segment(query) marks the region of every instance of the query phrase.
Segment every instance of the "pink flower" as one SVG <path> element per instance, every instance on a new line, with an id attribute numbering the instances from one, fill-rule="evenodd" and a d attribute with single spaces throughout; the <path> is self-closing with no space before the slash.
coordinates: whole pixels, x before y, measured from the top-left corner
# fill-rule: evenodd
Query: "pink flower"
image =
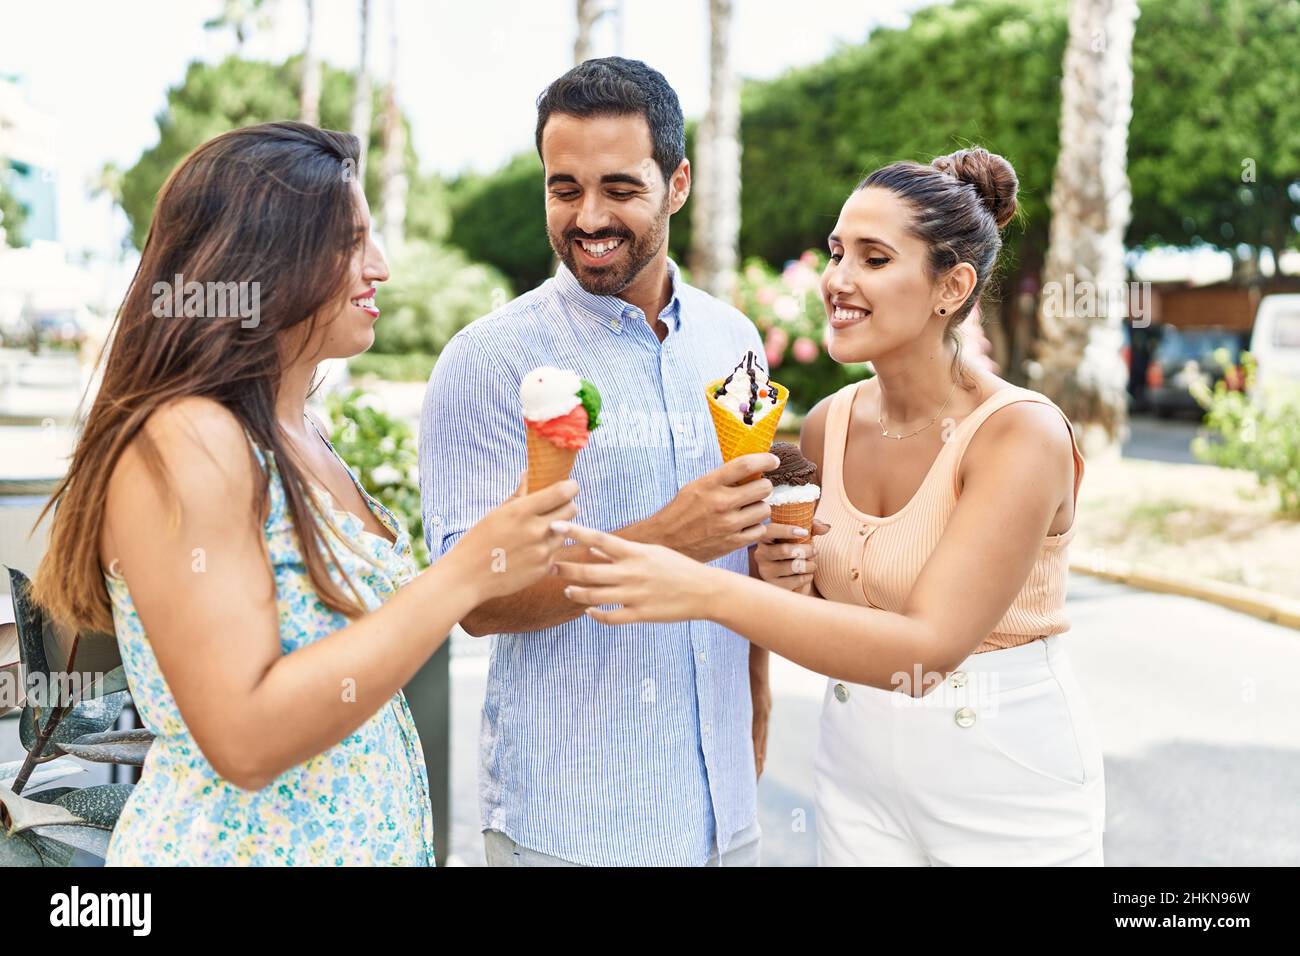
<path id="1" fill-rule="evenodd" d="M 781 295 L 774 300 L 773 307 L 774 312 L 778 319 L 785 321 L 792 321 L 799 317 L 800 311 L 799 302 L 791 296 L 787 295 Z"/>
<path id="2" fill-rule="evenodd" d="M 809 338 L 800 336 L 793 344 L 792 353 L 797 362 L 809 364 L 817 360 L 820 353 L 819 348 L 815 342 Z"/>
<path id="3" fill-rule="evenodd" d="M 802 294 L 818 287 L 819 281 L 818 273 L 801 259 L 790 262 L 782 274 L 782 278 L 786 285 L 793 291 Z"/>
<path id="4" fill-rule="evenodd" d="M 762 305 L 768 306 L 772 304 L 778 296 L 776 290 L 770 287 L 762 287 L 757 291 L 756 296 L 758 302 Z"/>
<path id="5" fill-rule="evenodd" d="M 815 250 L 809 249 L 800 256 L 799 261 L 809 268 L 815 270 L 818 268 L 818 256 Z"/>
<path id="6" fill-rule="evenodd" d="M 764 345 L 769 368 L 779 367 L 782 362 L 789 341 L 787 333 L 779 327 L 773 326 L 768 330 Z"/>

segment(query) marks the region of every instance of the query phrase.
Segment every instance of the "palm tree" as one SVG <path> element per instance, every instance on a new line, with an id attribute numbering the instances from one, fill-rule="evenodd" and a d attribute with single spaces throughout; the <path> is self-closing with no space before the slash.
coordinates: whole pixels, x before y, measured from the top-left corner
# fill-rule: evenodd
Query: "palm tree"
<path id="1" fill-rule="evenodd" d="M 1137 0 L 1071 0 L 1067 42 L 1063 66 L 1060 145 L 1050 200 L 1051 221 L 1038 318 L 1037 362 L 1030 365 L 1031 383 L 1053 399 L 1077 426 L 1085 452 L 1115 448 L 1126 423 L 1126 372 L 1121 357 L 1121 314 L 1127 299 L 1110 293 L 1126 289 L 1123 238 L 1131 214 L 1126 162 L 1132 91 L 1131 49 L 1137 12 Z"/>
<path id="2" fill-rule="evenodd" d="M 710 34 L 710 88 L 708 109 L 697 131 L 693 187 L 694 203 L 690 264 L 694 283 L 714 295 L 728 300 L 733 291 L 739 256 L 740 185 L 739 88 L 731 66 L 730 52 L 733 0 L 709 0 Z"/>
<path id="3" fill-rule="evenodd" d="M 396 84 L 398 57 L 398 37 L 395 0 L 388 0 L 390 40 L 389 64 L 390 74 L 385 90 L 382 124 L 383 138 L 383 154 L 380 191 L 382 235 L 389 254 L 395 254 L 403 243 L 405 235 L 406 204 L 408 185 L 405 170 L 405 153 L 406 141 L 405 130 L 396 96 Z"/>
<path id="4" fill-rule="evenodd" d="M 578 30 L 574 48 L 574 65 L 580 64 L 591 57 L 592 47 L 592 36 L 596 23 L 607 11 L 602 6 L 601 0 L 577 0 L 576 7 Z"/>
<path id="5" fill-rule="evenodd" d="M 316 6 L 314 0 L 305 0 L 306 14 L 306 33 L 302 64 L 302 74 L 300 98 L 300 115 L 303 122 L 313 125 L 320 125 L 319 112 L 322 78 L 322 64 L 316 53 L 316 22 L 315 18 Z"/>
<path id="6" fill-rule="evenodd" d="M 242 56 L 244 47 L 251 33 L 256 29 L 266 29 L 270 23 L 270 15 L 264 10 L 265 0 L 223 0 L 221 12 L 218 16 L 205 21 L 203 25 L 205 29 L 214 30 L 233 29 L 237 43 L 237 53 Z"/>
<path id="7" fill-rule="evenodd" d="M 364 168 L 369 146 L 369 138 L 372 114 L 371 92 L 368 71 L 368 47 L 371 24 L 371 11 L 370 0 L 361 0 L 360 9 L 360 55 L 355 84 L 354 97 L 351 119 L 351 129 L 360 141 L 359 163 L 357 174 L 364 188 Z"/>

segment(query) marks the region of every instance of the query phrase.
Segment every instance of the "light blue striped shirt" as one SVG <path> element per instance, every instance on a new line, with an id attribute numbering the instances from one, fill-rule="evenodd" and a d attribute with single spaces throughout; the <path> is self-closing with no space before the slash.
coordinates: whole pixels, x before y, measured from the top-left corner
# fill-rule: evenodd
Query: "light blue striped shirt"
<path id="1" fill-rule="evenodd" d="M 584 616 L 558 627 L 497 637 L 490 664 L 480 737 L 481 826 L 501 830 L 524 847 L 586 865 L 702 865 L 756 819 L 756 800 L 747 640 L 711 622 L 606 626 Z M 440 356 L 429 382 L 422 414 L 420 464 L 423 517 L 431 556 L 437 560 L 483 515 L 511 494 L 528 459 L 518 388 L 525 373 L 542 364 L 572 369 L 595 384 L 603 397 L 602 423 L 576 461 L 578 522 L 610 532 L 646 518 L 665 507 L 688 482 L 720 466 L 721 459 L 705 400 L 705 384 L 728 373 L 749 349 L 762 354 L 757 329 L 737 310 L 683 282 L 670 260 L 673 298 L 660 317 L 670 331 L 661 344 L 641 310 L 616 297 L 589 295 L 562 264 L 555 277 L 457 333 Z M 712 563 L 747 574 L 747 552 L 742 549 Z"/>

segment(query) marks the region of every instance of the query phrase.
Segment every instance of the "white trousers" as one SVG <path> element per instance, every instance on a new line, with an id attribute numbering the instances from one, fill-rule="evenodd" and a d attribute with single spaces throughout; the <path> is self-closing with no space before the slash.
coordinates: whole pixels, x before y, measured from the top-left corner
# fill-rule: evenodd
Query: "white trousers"
<path id="1" fill-rule="evenodd" d="M 925 697 L 828 680 L 814 769 L 819 864 L 899 866 L 948 865 L 1102 865 L 1105 798 L 1103 759 L 1087 706 L 1058 634 L 1018 647 L 972 655 Z"/>

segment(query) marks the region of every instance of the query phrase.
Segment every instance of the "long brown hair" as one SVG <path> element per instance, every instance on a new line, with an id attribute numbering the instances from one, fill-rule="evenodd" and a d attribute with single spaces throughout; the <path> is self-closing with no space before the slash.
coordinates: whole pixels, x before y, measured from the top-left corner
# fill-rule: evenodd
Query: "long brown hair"
<path id="1" fill-rule="evenodd" d="M 99 557 L 99 540 L 109 480 L 124 449 L 135 441 L 149 469 L 168 487 L 158 450 L 142 427 L 153 412 L 170 402 L 193 395 L 215 400 L 232 413 L 260 447 L 272 453 L 311 581 L 323 604 L 352 617 L 365 608 L 331 579 L 322 547 L 332 560 L 335 554 L 311 515 L 320 513 L 291 454 L 274 414 L 285 362 L 285 333 L 304 323 L 300 349 L 312 338 L 317 315 L 346 292 L 349 264 L 364 234 L 351 188 L 360 152 L 356 136 L 287 121 L 234 129 L 201 145 L 185 158 L 162 186 L 141 260 L 114 323 L 104 357 L 102 383 L 88 413 L 68 471 L 38 518 L 54 508 L 49 548 L 34 577 L 33 597 L 61 625 L 81 630 L 113 631 L 112 614 Z M 257 321 L 235 317 L 160 317 L 156 285 L 182 283 L 256 283 Z M 268 480 L 260 482 L 255 513 L 260 522 L 268 496 Z"/>

